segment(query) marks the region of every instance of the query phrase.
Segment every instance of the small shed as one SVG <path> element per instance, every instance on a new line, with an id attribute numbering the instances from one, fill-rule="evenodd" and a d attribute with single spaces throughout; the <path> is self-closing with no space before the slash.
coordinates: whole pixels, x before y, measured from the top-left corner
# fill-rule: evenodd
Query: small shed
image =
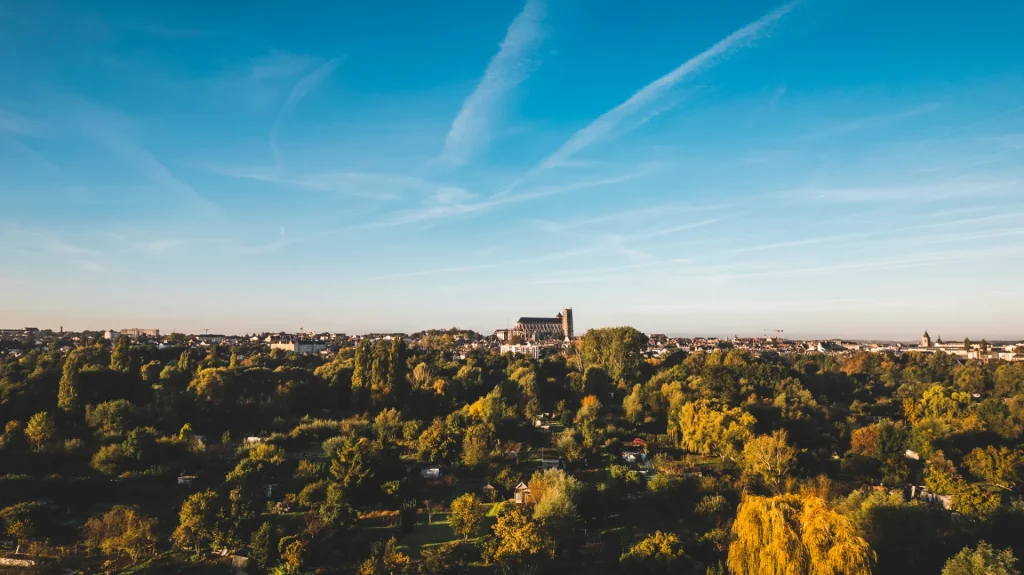
<path id="1" fill-rule="evenodd" d="M 427 479 L 436 479 L 440 478 L 442 474 L 440 466 L 436 464 L 429 464 L 420 470 L 420 477 Z"/>
<path id="2" fill-rule="evenodd" d="M 497 491 L 495 487 L 491 484 L 487 484 L 481 490 L 483 495 L 487 501 L 494 502 L 497 497 Z"/>
<path id="3" fill-rule="evenodd" d="M 521 482 L 515 487 L 514 501 L 518 504 L 524 504 L 532 502 L 532 496 L 528 486 L 525 482 Z"/>
<path id="4" fill-rule="evenodd" d="M 186 475 L 188 476 L 181 476 L 177 477 L 177 484 L 180 485 L 191 486 L 198 476 Z"/>

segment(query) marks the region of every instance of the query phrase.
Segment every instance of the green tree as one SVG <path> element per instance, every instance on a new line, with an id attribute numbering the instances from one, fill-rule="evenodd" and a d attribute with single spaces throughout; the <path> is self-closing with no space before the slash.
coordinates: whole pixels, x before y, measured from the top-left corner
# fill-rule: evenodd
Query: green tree
<path id="1" fill-rule="evenodd" d="M 449 517 L 449 525 L 454 533 L 467 541 L 471 535 L 477 531 L 482 523 L 485 513 L 484 508 L 477 494 L 468 493 L 457 498 L 452 502 Z"/>
<path id="2" fill-rule="evenodd" d="M 178 371 L 184 374 L 191 374 L 192 370 L 191 365 L 191 356 L 189 350 L 185 348 L 180 355 L 177 363 L 177 367 Z"/>
<path id="3" fill-rule="evenodd" d="M 582 492 L 582 484 L 573 476 L 560 469 L 547 469 L 549 470 L 535 472 L 528 483 L 534 503 L 533 518 L 543 526 L 547 534 L 556 543 L 572 532 L 578 517 L 576 502 Z"/>
<path id="4" fill-rule="evenodd" d="M 626 396 L 623 401 L 623 407 L 627 420 L 636 425 L 644 422 L 644 409 L 643 386 L 638 384 L 633 386 L 631 393 Z"/>
<path id="5" fill-rule="evenodd" d="M 122 435 L 133 426 L 136 416 L 135 406 L 130 402 L 124 399 L 118 399 L 101 403 L 95 406 L 87 406 L 85 419 L 87 425 L 95 430 L 98 435 Z"/>
<path id="6" fill-rule="evenodd" d="M 467 430 L 464 437 L 463 442 L 461 458 L 464 465 L 470 468 L 475 468 L 486 464 L 489 460 L 489 452 L 490 454 L 489 441 L 490 433 L 487 427 L 483 425 L 474 425 Z"/>
<path id="7" fill-rule="evenodd" d="M 972 343 L 970 339 L 965 337 L 964 342 L 963 340 L 964 349 L 968 351 L 972 349 Z"/>
<path id="8" fill-rule="evenodd" d="M 196 556 L 199 556 L 203 548 L 207 547 L 220 537 L 216 524 L 217 514 L 216 494 L 211 490 L 191 494 L 183 503 L 179 513 L 179 523 L 172 536 L 175 545 L 180 549 L 192 550 Z"/>
<path id="9" fill-rule="evenodd" d="M 374 476 L 373 463 L 373 447 L 370 441 L 363 437 L 345 436 L 344 441 L 332 459 L 330 467 L 330 474 L 332 479 L 340 488 L 346 498 L 351 498 L 360 493 Z"/>
<path id="10" fill-rule="evenodd" d="M 131 367 L 130 338 L 125 335 L 119 335 L 115 342 L 111 355 L 110 368 L 111 370 L 129 374 Z"/>
<path id="11" fill-rule="evenodd" d="M 620 557 L 620 562 L 625 570 L 630 573 L 652 574 L 668 574 L 679 573 L 685 556 L 679 538 L 675 534 L 656 531 L 631 547 L 628 551 Z"/>
<path id="12" fill-rule="evenodd" d="M 579 343 L 579 349 L 585 366 L 601 366 L 614 381 L 623 381 L 633 384 L 639 380 L 642 355 L 648 343 L 648 336 L 631 327 L 614 327 L 588 330 Z"/>
<path id="13" fill-rule="evenodd" d="M 420 459 L 426 461 L 434 461 L 439 462 L 448 461 L 456 442 L 444 419 L 436 418 L 427 429 L 423 431 L 418 440 L 418 450 Z"/>
<path id="14" fill-rule="evenodd" d="M 36 451 L 41 451 L 45 445 L 51 441 L 56 434 L 56 427 L 52 417 L 46 412 L 40 412 L 33 415 L 29 420 L 25 430 L 25 437 Z"/>
<path id="15" fill-rule="evenodd" d="M 400 413 L 394 408 L 386 408 L 379 413 L 374 419 L 373 424 L 373 430 L 379 442 L 383 445 L 388 445 L 393 443 L 398 437 L 402 429 L 402 423 Z"/>
<path id="16" fill-rule="evenodd" d="M 992 548 L 988 543 L 981 541 L 976 548 L 965 547 L 956 555 L 950 558 L 946 563 L 942 571 L 942 575 L 1020 575 L 1020 571 L 1016 567 L 1016 559 L 1011 550 L 1007 549 L 999 551 Z"/>
<path id="17" fill-rule="evenodd" d="M 972 475 L 989 483 L 1005 489 L 1013 489 L 1020 481 L 1020 473 L 1024 463 L 1024 454 L 1018 449 L 1009 449 L 1005 447 L 990 446 L 975 448 L 964 458 L 963 462 Z"/>
<path id="18" fill-rule="evenodd" d="M 957 490 L 958 486 L 963 480 L 953 463 L 944 457 L 944 453 L 940 450 L 935 452 L 929 460 L 925 472 L 925 484 L 932 492 L 947 495 L 951 495 Z"/>
<path id="19" fill-rule="evenodd" d="M 73 412 L 77 410 L 79 406 L 79 383 L 81 367 L 81 347 L 68 353 L 64 363 L 62 376 L 59 383 L 57 401 L 58 408 L 66 412 Z"/>
<path id="20" fill-rule="evenodd" d="M 249 546 L 249 558 L 258 570 L 264 571 L 271 565 L 274 560 L 273 553 L 274 549 L 271 542 L 272 528 L 270 522 L 264 522 L 253 534 Z"/>
<path id="21" fill-rule="evenodd" d="M 813 495 L 803 496 L 788 494 L 772 497 L 747 496 L 741 502 L 732 528 L 733 542 L 729 545 L 727 565 L 732 575 L 870 575 L 875 557 L 867 542 L 857 534 L 854 526 L 848 518 L 830 509 L 822 498 Z"/>

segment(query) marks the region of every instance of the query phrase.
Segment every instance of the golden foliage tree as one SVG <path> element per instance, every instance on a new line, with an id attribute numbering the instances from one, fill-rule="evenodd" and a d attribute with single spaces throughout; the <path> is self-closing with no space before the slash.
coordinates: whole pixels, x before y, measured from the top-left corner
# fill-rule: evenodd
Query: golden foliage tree
<path id="1" fill-rule="evenodd" d="M 85 539 L 94 547 L 111 556 L 126 555 L 135 563 L 154 550 L 156 540 L 153 532 L 156 521 L 138 512 L 134 507 L 116 506 L 102 516 L 89 518 L 84 527 Z"/>
<path id="2" fill-rule="evenodd" d="M 857 535 L 856 528 L 848 518 L 829 508 L 825 500 L 817 496 L 786 494 L 773 497 L 748 496 L 741 502 L 732 530 L 734 539 L 729 548 L 727 564 L 730 572 L 736 575 L 870 575 L 875 555 L 865 540 Z"/>
<path id="3" fill-rule="evenodd" d="M 681 446 L 687 450 L 706 455 L 720 456 L 727 459 L 736 460 L 743 444 L 751 438 L 755 418 L 749 413 L 741 408 L 717 408 L 706 399 L 684 404 L 680 409 L 678 417 Z"/>

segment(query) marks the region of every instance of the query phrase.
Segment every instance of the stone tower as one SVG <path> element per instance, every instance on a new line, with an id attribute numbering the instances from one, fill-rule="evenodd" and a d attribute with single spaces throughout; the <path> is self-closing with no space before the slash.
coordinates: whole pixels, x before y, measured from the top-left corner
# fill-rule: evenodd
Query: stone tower
<path id="1" fill-rule="evenodd" d="M 573 328 L 573 323 L 572 308 L 567 308 L 562 310 L 561 316 L 563 336 L 567 339 L 572 339 L 574 335 Z"/>
<path id="2" fill-rule="evenodd" d="M 932 342 L 930 336 L 927 331 L 926 331 L 922 337 L 920 347 L 925 348 L 932 348 Z"/>

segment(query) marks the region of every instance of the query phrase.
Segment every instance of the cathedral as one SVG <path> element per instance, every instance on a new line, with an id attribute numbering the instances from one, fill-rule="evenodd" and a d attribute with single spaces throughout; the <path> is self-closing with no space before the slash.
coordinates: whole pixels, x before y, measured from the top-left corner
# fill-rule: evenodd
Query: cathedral
<path id="1" fill-rule="evenodd" d="M 499 339 L 505 340 L 518 335 L 525 341 L 537 341 L 555 339 L 563 339 L 568 340 L 574 338 L 572 308 L 565 308 L 554 317 L 521 317 L 510 330 L 498 330 Z"/>

